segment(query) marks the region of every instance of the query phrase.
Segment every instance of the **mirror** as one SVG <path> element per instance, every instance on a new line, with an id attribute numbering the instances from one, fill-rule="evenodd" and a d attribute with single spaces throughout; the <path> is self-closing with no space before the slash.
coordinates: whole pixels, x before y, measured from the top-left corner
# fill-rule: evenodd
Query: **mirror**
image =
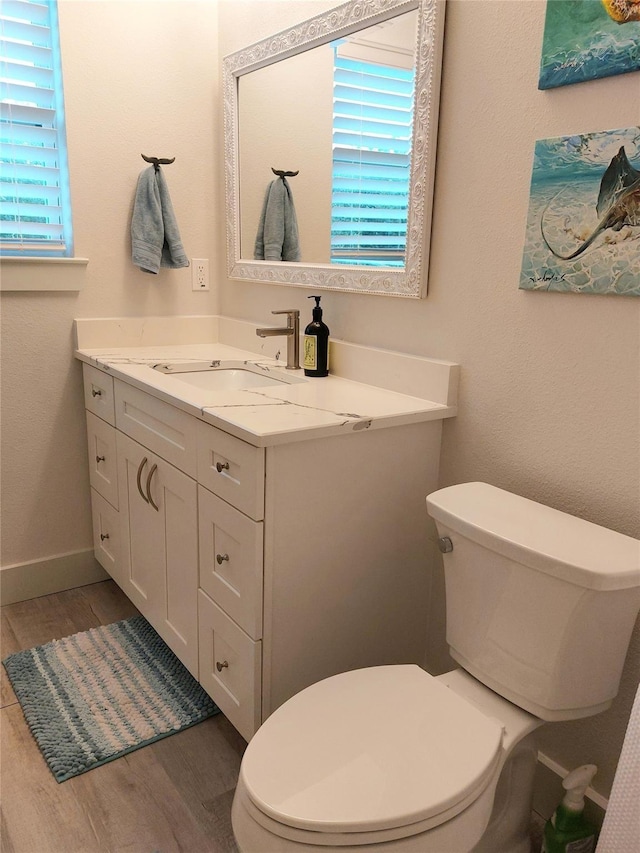
<path id="1" fill-rule="evenodd" d="M 421 298 L 426 292 L 445 0 L 352 0 L 223 59 L 228 273 L 230 278 L 308 287 Z"/>

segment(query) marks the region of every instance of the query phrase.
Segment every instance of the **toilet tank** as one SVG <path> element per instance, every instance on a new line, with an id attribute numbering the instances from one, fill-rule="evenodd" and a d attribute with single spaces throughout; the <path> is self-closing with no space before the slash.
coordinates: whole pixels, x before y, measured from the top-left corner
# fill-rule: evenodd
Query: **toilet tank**
<path id="1" fill-rule="evenodd" d="M 439 490 L 427 497 L 428 512 L 435 520 L 439 537 L 451 539 L 452 550 L 443 554 L 446 586 L 447 640 L 452 656 L 465 670 L 499 694 L 542 719 L 551 721 L 583 718 L 607 709 L 617 692 L 631 633 L 640 607 L 640 541 L 483 483 L 466 483 Z"/>

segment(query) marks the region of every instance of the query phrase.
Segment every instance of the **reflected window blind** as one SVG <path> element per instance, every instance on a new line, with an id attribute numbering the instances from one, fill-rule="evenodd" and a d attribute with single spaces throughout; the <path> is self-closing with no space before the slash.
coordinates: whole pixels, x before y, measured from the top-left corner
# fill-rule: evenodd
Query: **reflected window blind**
<path id="1" fill-rule="evenodd" d="M 73 252 L 70 202 L 64 121 L 64 111 L 56 0 L 3 0 L 0 9 L 0 86 L 1 90 L 0 183 L 0 252 L 6 256 L 70 256 Z"/>
<path id="2" fill-rule="evenodd" d="M 414 71 L 341 57 L 336 52 L 334 63 L 332 209 L 331 262 L 371 266 L 403 266 L 406 243 L 413 108 Z"/>

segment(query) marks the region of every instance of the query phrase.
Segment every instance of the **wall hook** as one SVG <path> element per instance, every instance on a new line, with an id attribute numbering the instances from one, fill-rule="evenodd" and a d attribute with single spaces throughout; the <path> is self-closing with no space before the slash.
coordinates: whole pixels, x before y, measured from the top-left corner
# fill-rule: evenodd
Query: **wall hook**
<path id="1" fill-rule="evenodd" d="M 276 170 L 275 168 L 271 167 L 273 173 L 281 178 L 297 176 L 299 174 L 299 170 L 295 171 Z"/>
<path id="2" fill-rule="evenodd" d="M 155 171 L 158 172 L 161 164 L 166 165 L 170 164 L 174 162 L 176 158 L 175 157 L 170 159 L 166 158 L 148 157 L 143 154 L 141 154 L 142 159 L 149 163 L 153 164 Z"/>

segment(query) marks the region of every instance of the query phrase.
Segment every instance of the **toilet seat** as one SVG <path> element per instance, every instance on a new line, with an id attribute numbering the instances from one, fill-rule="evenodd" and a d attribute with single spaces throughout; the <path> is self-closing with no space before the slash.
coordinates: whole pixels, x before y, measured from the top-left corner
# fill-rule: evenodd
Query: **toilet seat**
<path id="1" fill-rule="evenodd" d="M 253 737 L 243 759 L 239 782 L 253 816 L 273 833 L 292 838 L 321 833 L 325 842 L 342 844 L 375 836 L 380 841 L 421 832 L 453 818 L 476 801 L 500 772 L 503 735 L 503 726 L 416 665 L 395 665 L 357 670 L 337 675 L 306 688 L 274 712 Z"/>

